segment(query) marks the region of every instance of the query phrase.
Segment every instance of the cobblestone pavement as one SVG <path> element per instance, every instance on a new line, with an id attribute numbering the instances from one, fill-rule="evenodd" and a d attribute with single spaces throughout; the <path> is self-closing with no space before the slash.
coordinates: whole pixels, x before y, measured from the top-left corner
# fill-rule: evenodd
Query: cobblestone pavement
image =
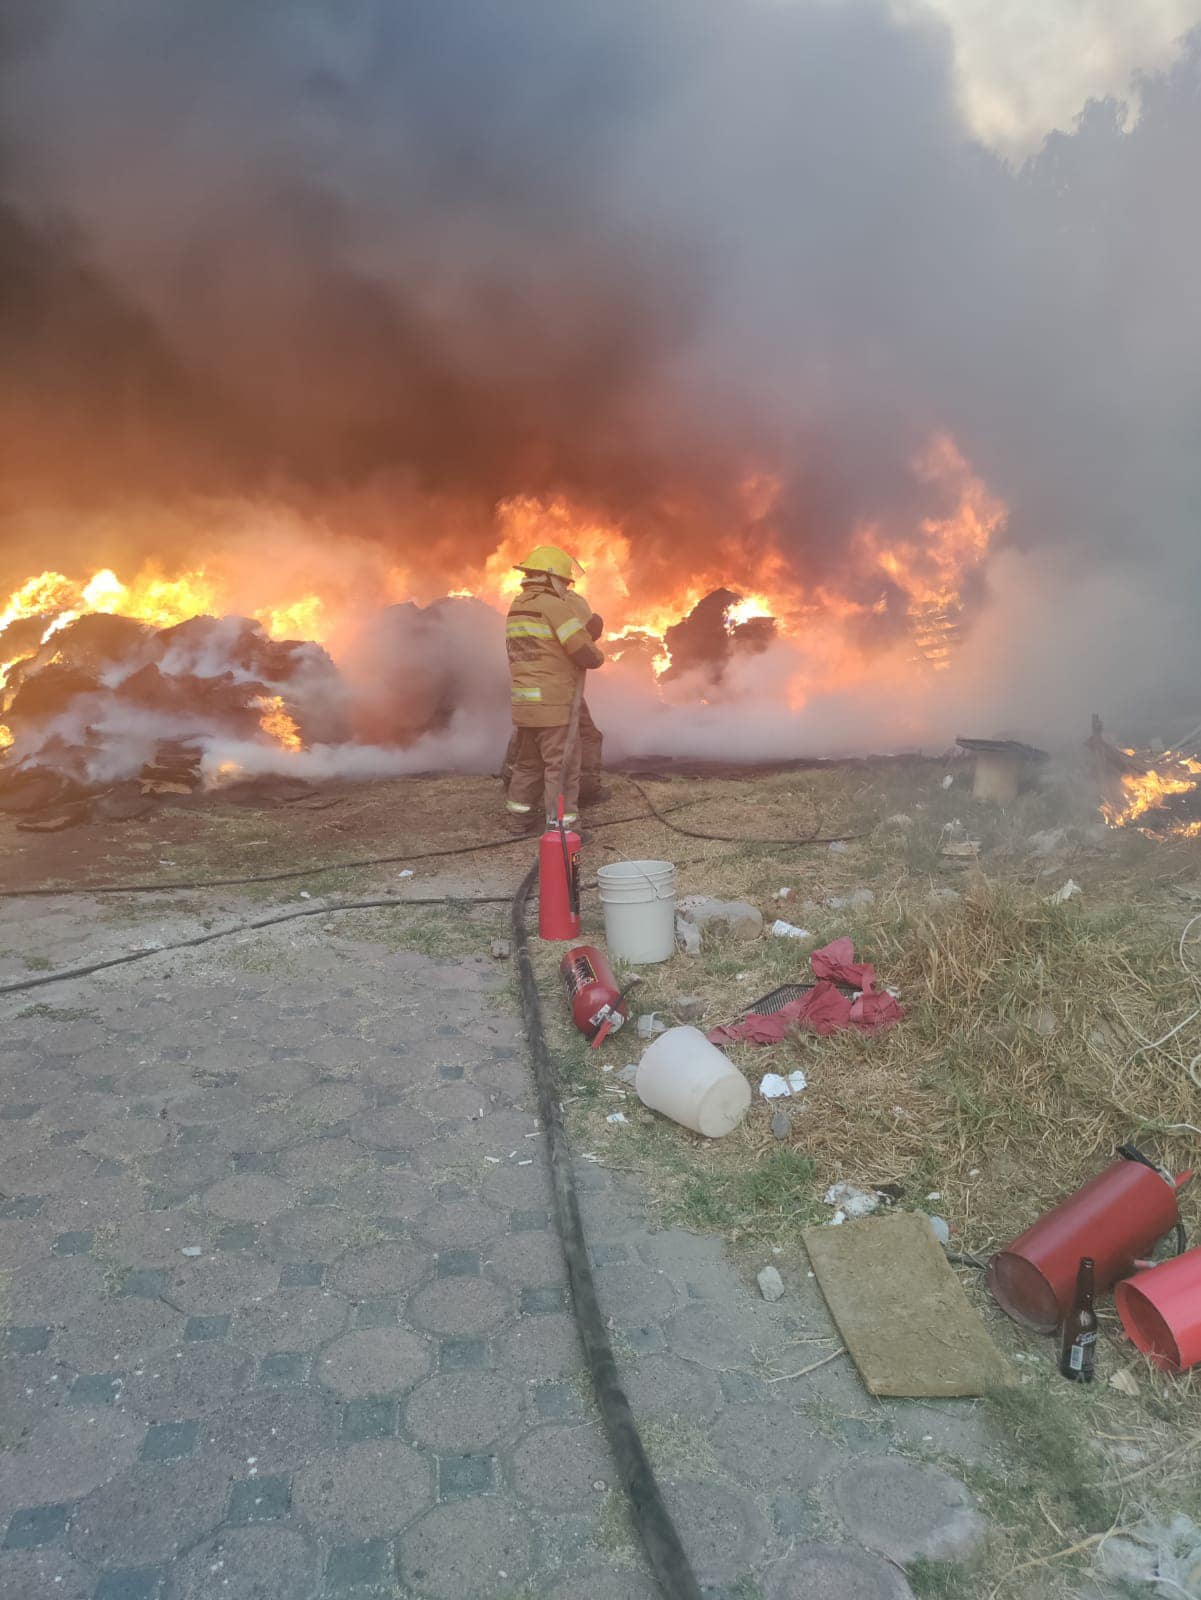
<path id="1" fill-rule="evenodd" d="M 583 1376 L 551 1212 L 545 1158 L 506 969 L 482 957 L 440 961 L 303 924 L 0 1003 L 0 1254 L 7 1271 L 0 1390 L 0 1596 L 7 1600 L 358 1600 L 362 1597 L 653 1600 Z M 789 1293 L 767 1306 L 709 1238 L 652 1229 L 637 1193 L 601 1166 L 583 1162 L 578 1175 L 596 1273 L 634 1406 L 703 1586 L 728 1600 L 900 1600 L 911 1592 L 901 1568 L 915 1556 L 956 1557 L 978 1544 L 983 1523 L 955 1476 L 908 1457 L 976 1459 L 989 1448 L 971 1408 L 869 1403 L 844 1358 L 779 1383 L 831 1350 L 831 1328 L 803 1265 L 780 1261 Z M 67 937 L 95 945 L 94 907 L 51 903 L 5 906 L 1 942 L 71 960 Z"/>

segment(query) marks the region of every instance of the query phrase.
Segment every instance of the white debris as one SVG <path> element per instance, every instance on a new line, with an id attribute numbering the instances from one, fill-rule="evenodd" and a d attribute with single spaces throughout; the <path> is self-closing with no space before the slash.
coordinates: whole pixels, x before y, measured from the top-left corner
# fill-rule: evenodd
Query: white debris
<path id="1" fill-rule="evenodd" d="M 638 1063 L 630 1063 L 618 1071 L 617 1076 L 618 1081 L 629 1086 L 633 1086 L 637 1077 L 638 1067 Z"/>
<path id="2" fill-rule="evenodd" d="M 833 910 L 859 909 L 875 903 L 875 893 L 868 888 L 860 888 L 854 890 L 846 896 L 831 896 L 824 902 L 827 908 Z"/>
<path id="3" fill-rule="evenodd" d="M 832 841 L 828 848 L 830 853 L 839 854 L 848 853 L 850 847 L 846 842 L 839 840 Z"/>
<path id="4" fill-rule="evenodd" d="M 834 1226 L 842 1225 L 846 1219 L 846 1213 L 842 1209 L 838 1209 L 831 1218 L 829 1225 Z"/>
<path id="5" fill-rule="evenodd" d="M 402 869 L 397 875 L 398 879 L 407 879 L 413 877 L 414 873 L 413 869 Z"/>
<path id="6" fill-rule="evenodd" d="M 770 931 L 773 936 L 798 940 L 805 940 L 810 939 L 814 936 L 808 931 L 783 919 L 777 919 L 771 926 Z"/>
<path id="7" fill-rule="evenodd" d="M 1083 893 L 1082 887 L 1070 877 L 1058 890 L 1046 898 L 1046 903 L 1052 905 L 1063 905 L 1073 898 Z"/>
<path id="8" fill-rule="evenodd" d="M 760 1084 L 760 1093 L 762 1097 L 769 1100 L 801 1093 L 808 1085 L 803 1071 L 798 1069 L 789 1074 L 786 1078 L 778 1074 L 772 1073 L 765 1074 Z"/>
<path id="9" fill-rule="evenodd" d="M 785 886 L 779 889 L 776 893 L 775 898 L 781 901 L 788 899 L 793 892 L 791 887 Z"/>
<path id="10" fill-rule="evenodd" d="M 935 1215 L 928 1215 L 928 1220 L 935 1236 L 939 1243 L 945 1246 L 950 1242 L 950 1231 L 949 1224 L 942 1217 Z"/>
<path id="11" fill-rule="evenodd" d="M 202 1255 L 202 1248 L 198 1246 L 190 1246 L 181 1248 L 181 1254 L 186 1257 L 191 1258 L 196 1258 Z"/>
<path id="12" fill-rule="evenodd" d="M 639 1015 L 637 1022 L 637 1033 L 639 1038 L 649 1040 L 667 1031 L 667 1024 L 659 1020 L 658 1012 Z"/>
<path id="13" fill-rule="evenodd" d="M 305 891 L 301 891 L 299 897 L 304 900 L 308 900 L 312 898 L 311 893 Z"/>
<path id="14" fill-rule="evenodd" d="M 897 813 L 886 819 L 886 824 L 893 827 L 904 828 L 912 826 L 912 818 L 908 815 L 904 813 Z"/>
<path id="15" fill-rule="evenodd" d="M 492 1156 L 486 1156 L 485 1159 L 489 1164 L 501 1164 L 500 1159 Z"/>
<path id="16" fill-rule="evenodd" d="M 841 1182 L 828 1189 L 824 1197 L 824 1204 L 838 1207 L 845 1217 L 854 1218 L 869 1215 L 878 1209 L 880 1200 L 878 1196 L 848 1182 Z"/>
<path id="17" fill-rule="evenodd" d="M 948 790 L 954 783 L 954 777 L 950 774 L 946 774 L 943 779 L 941 785 L 944 790 Z"/>
<path id="18" fill-rule="evenodd" d="M 1112 1374 L 1108 1380 L 1109 1386 L 1121 1393 L 1131 1397 L 1139 1396 L 1140 1388 L 1131 1371 L 1127 1368 L 1123 1368 Z"/>
<path id="19" fill-rule="evenodd" d="M 933 1191 L 928 1193 L 925 1198 L 929 1201 L 936 1201 L 941 1199 L 941 1191 Z"/>
<path id="20" fill-rule="evenodd" d="M 628 1119 L 622 1112 L 619 1111 L 607 1114 L 606 1121 L 611 1124 L 628 1124 Z"/>
<path id="21" fill-rule="evenodd" d="M 785 1287 L 780 1274 L 774 1266 L 769 1265 L 763 1268 L 757 1275 L 757 1282 L 764 1300 L 771 1303 L 779 1300 L 785 1294 Z"/>

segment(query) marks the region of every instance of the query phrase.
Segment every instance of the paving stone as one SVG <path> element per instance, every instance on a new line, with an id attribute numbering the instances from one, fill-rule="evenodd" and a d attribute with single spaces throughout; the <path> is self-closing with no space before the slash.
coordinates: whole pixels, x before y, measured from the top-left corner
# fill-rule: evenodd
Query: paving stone
<path id="1" fill-rule="evenodd" d="M 46 1349 L 53 1331 L 48 1327 L 30 1326 L 32 1327 L 9 1327 L 5 1332 L 5 1351 L 10 1354 L 21 1355 L 38 1354 Z"/>
<path id="2" fill-rule="evenodd" d="M 61 1548 L 52 1545 L 43 1548 L 28 1550 L 0 1550 L 0 1595 L 16 1600 L 91 1600 L 93 1586 L 92 1577 Z"/>
<path id="3" fill-rule="evenodd" d="M 228 1177 L 212 1185 L 205 1194 L 205 1207 L 212 1213 L 231 1222 L 266 1223 L 292 1205 L 292 1192 L 288 1185 L 275 1178 L 258 1174 Z"/>
<path id="4" fill-rule="evenodd" d="M 2 1545 L 7 1550 L 36 1548 L 59 1541 L 67 1530 L 73 1508 L 68 1503 L 58 1503 L 18 1510 L 12 1514 Z"/>
<path id="5" fill-rule="evenodd" d="M 731 1404 L 766 1404 L 770 1397 L 770 1392 L 763 1379 L 752 1373 L 737 1370 L 721 1373 L 719 1378 L 721 1391 L 726 1401 Z"/>
<path id="6" fill-rule="evenodd" d="M 561 1313 L 566 1307 L 566 1296 L 564 1288 L 554 1285 L 549 1286 L 527 1287 L 521 1289 L 519 1295 L 519 1309 L 523 1316 L 543 1315 Z"/>
<path id="7" fill-rule="evenodd" d="M 548 1173 L 544 1166 L 535 1164 L 528 1167 L 520 1167 L 515 1164 L 505 1162 L 498 1166 L 490 1166 L 480 1185 L 483 1201 L 496 1207 L 512 1210 L 550 1209 L 551 1186 Z"/>
<path id="8" fill-rule="evenodd" d="M 57 1256 L 73 1256 L 91 1253 L 93 1239 L 93 1233 L 89 1231 L 78 1231 L 59 1234 L 53 1241 L 53 1254 Z"/>
<path id="9" fill-rule="evenodd" d="M 228 1334 L 232 1318 L 229 1314 L 208 1316 L 195 1316 L 188 1318 L 185 1324 L 184 1335 L 185 1339 L 193 1341 L 222 1339 Z"/>
<path id="10" fill-rule="evenodd" d="M 166 1584 L 166 1572 L 163 1567 L 127 1569 L 102 1574 L 95 1591 L 94 1600 L 161 1600 Z"/>
<path id="11" fill-rule="evenodd" d="M 230 1153 L 230 1167 L 234 1174 L 257 1173 L 275 1174 L 279 1171 L 281 1163 L 277 1152 L 237 1151 Z M 282 1174 L 290 1181 L 297 1181 L 297 1174 L 289 1169 Z"/>
<path id="12" fill-rule="evenodd" d="M 743 1405 L 728 1407 L 711 1427 L 716 1454 L 728 1473 L 751 1485 L 786 1483 L 795 1493 L 813 1486 L 846 1459 L 805 1417 L 781 1408 Z"/>
<path id="13" fill-rule="evenodd" d="M 438 1481 L 438 1495 L 440 1500 L 462 1499 L 489 1492 L 494 1486 L 495 1464 L 492 1456 L 463 1454 L 444 1458 L 439 1462 Z"/>
<path id="14" fill-rule="evenodd" d="M 80 1148 L 96 1158 L 122 1159 L 138 1157 L 158 1150 L 165 1145 L 169 1136 L 166 1124 L 156 1116 L 150 1117 L 111 1118 L 102 1122 L 88 1134 Z"/>
<path id="15" fill-rule="evenodd" d="M 283 1352 L 266 1357 L 259 1365 L 258 1382 L 265 1387 L 287 1386 L 300 1384 L 305 1381 L 310 1363 L 308 1356 L 298 1352 Z"/>
<path id="16" fill-rule="evenodd" d="M 350 1125 L 350 1135 L 356 1142 L 369 1147 L 410 1150 L 432 1139 L 434 1135 L 434 1125 L 428 1117 L 406 1106 L 392 1106 L 367 1111 L 354 1118 Z"/>
<path id="17" fill-rule="evenodd" d="M 374 1540 L 340 1546 L 331 1551 L 326 1566 L 326 1594 L 330 1596 L 361 1594 L 366 1590 L 378 1594 L 386 1584 L 389 1593 L 396 1593 L 391 1587 L 394 1564 L 392 1547 L 387 1540 Z"/>
<path id="18" fill-rule="evenodd" d="M 197 1316 L 214 1316 L 235 1312 L 243 1306 L 258 1302 L 275 1291 L 279 1267 L 254 1256 L 211 1256 L 183 1262 L 172 1274 L 166 1297 L 184 1313 Z"/>
<path id="19" fill-rule="evenodd" d="M 233 1335 L 234 1341 L 255 1352 L 278 1350 L 315 1350 L 342 1332 L 349 1321 L 349 1309 L 346 1301 L 340 1296 L 321 1288 L 279 1291 L 255 1305 L 244 1307 L 234 1318 Z"/>
<path id="20" fill-rule="evenodd" d="M 433 1272 L 435 1259 L 430 1251 L 408 1241 L 399 1239 L 350 1251 L 341 1258 L 329 1273 L 329 1281 L 339 1292 L 355 1300 L 379 1295 L 403 1293 L 414 1288 Z"/>
<path id="21" fill-rule="evenodd" d="M 0 1189 L 15 1196 L 51 1195 L 85 1181 L 92 1176 L 96 1160 L 79 1148 L 65 1149 L 48 1147 L 27 1152 L 0 1161 Z"/>
<path id="22" fill-rule="evenodd" d="M 437 1205 L 423 1212 L 412 1225 L 413 1235 L 435 1250 L 477 1247 L 496 1237 L 504 1225 L 504 1216 L 494 1207 L 485 1205 L 472 1197 L 441 1200 Z"/>
<path id="23" fill-rule="evenodd" d="M 277 1248 L 306 1260 L 329 1264 L 335 1261 L 349 1248 L 362 1242 L 363 1219 L 350 1209 L 333 1206 L 302 1205 L 277 1217 L 272 1227 L 271 1236 Z"/>
<path id="24" fill-rule="evenodd" d="M 128 1217 L 117 1226 L 105 1253 L 129 1267 L 173 1268 L 179 1264 L 183 1247 L 206 1246 L 207 1228 L 195 1219 L 172 1212 L 148 1212 Z"/>
<path id="25" fill-rule="evenodd" d="M 220 1339 L 193 1341 L 164 1349 L 143 1359 L 139 1368 L 127 1376 L 122 1399 L 125 1405 L 149 1420 L 205 1417 L 227 1405 L 230 1397 L 248 1389 L 254 1369 L 254 1360 L 249 1354 Z"/>
<path id="26" fill-rule="evenodd" d="M 573 1385 L 562 1383 L 543 1383 L 535 1386 L 533 1392 L 534 1408 L 539 1419 L 549 1421 L 559 1421 L 581 1418 L 584 1414 L 584 1404 L 578 1389 Z"/>
<path id="27" fill-rule="evenodd" d="M 503 1237 L 492 1242 L 484 1252 L 484 1264 L 488 1274 L 518 1289 L 556 1287 L 561 1293 L 566 1287 L 566 1269 L 561 1245 L 557 1233 L 550 1231 L 528 1231 Z"/>
<path id="28" fill-rule="evenodd" d="M 62 1259 L 48 1259 L 31 1263 L 17 1270 L 10 1281 L 7 1300 L 25 1322 L 71 1325 L 99 1298 L 104 1286 L 104 1276 L 101 1269 L 90 1257 L 76 1256 Z"/>
<path id="29" fill-rule="evenodd" d="M 427 1374 L 431 1364 L 430 1346 L 405 1328 L 359 1330 L 345 1335 L 328 1347 L 318 1361 L 317 1371 L 323 1383 L 341 1398 L 352 1399 L 407 1390 Z"/>
<path id="30" fill-rule="evenodd" d="M 157 1462 L 177 1460 L 189 1456 L 194 1452 L 199 1433 L 199 1424 L 193 1421 L 153 1423 L 148 1430 L 139 1453 L 139 1459 L 143 1462 Z"/>
<path id="31" fill-rule="evenodd" d="M 529 1210 L 516 1210 L 511 1213 L 510 1228 L 513 1234 L 536 1231 L 545 1231 L 551 1229 L 551 1213 L 544 1209 L 533 1209 Z"/>
<path id="32" fill-rule="evenodd" d="M 143 1357 L 178 1343 L 185 1319 L 160 1301 L 131 1296 L 101 1302 L 86 1318 L 80 1318 L 57 1336 L 55 1350 L 60 1359 L 79 1370 L 95 1370 L 106 1364 L 134 1366 Z"/>
<path id="33" fill-rule="evenodd" d="M 793 1493 L 784 1493 L 776 1496 L 772 1502 L 771 1509 L 773 1523 L 779 1533 L 786 1539 L 809 1538 L 817 1531 L 818 1515 L 811 1499 Z"/>
<path id="34" fill-rule="evenodd" d="M 112 1405 L 120 1396 L 124 1381 L 120 1374 L 84 1374 L 75 1379 L 69 1392 L 69 1402 L 74 1405 L 89 1407 Z"/>
<path id="35" fill-rule="evenodd" d="M 408 1446 L 396 1439 L 372 1439 L 350 1444 L 317 1457 L 294 1481 L 293 1499 L 297 1512 L 320 1533 L 340 1542 L 389 1536 L 400 1530 L 434 1501 L 430 1461 Z"/>
<path id="36" fill-rule="evenodd" d="M 288 1264 L 281 1269 L 280 1284 L 281 1289 L 318 1286 L 322 1283 L 326 1268 L 321 1262 Z"/>
<path id="37" fill-rule="evenodd" d="M 177 1462 L 134 1466 L 91 1493 L 79 1503 L 69 1531 L 71 1552 L 79 1559 L 99 1567 L 152 1565 L 169 1559 L 222 1521 L 231 1464 L 219 1455 L 209 1454 Z"/>
<path id="38" fill-rule="evenodd" d="M 420 1444 L 437 1451 L 481 1451 L 509 1433 L 518 1425 L 522 1414 L 522 1397 L 516 1387 L 498 1374 L 476 1370 L 452 1372 L 443 1371 L 416 1387 L 404 1407 L 404 1430 Z"/>
<path id="39" fill-rule="evenodd" d="M 119 1291 L 120 1295 L 152 1299 L 157 1299 L 165 1292 L 168 1284 L 168 1273 L 162 1268 L 138 1268 L 129 1272 L 123 1277 Z"/>
<path id="40" fill-rule="evenodd" d="M 367 1104 L 367 1096 L 361 1088 L 345 1079 L 318 1083 L 292 1096 L 288 1103 L 289 1114 L 303 1123 L 310 1124 L 335 1125 L 355 1116 Z"/>
<path id="41" fill-rule="evenodd" d="M 539 1428 L 530 1432 L 512 1452 L 512 1476 L 517 1492 L 536 1505 L 549 1510 L 593 1510 L 615 1477 L 615 1470 L 602 1433 L 595 1425 Z M 598 1482 L 605 1486 L 600 1491 L 595 1486 Z"/>
<path id="42" fill-rule="evenodd" d="M 667 1340 L 674 1354 L 717 1370 L 746 1365 L 746 1326 L 734 1310 L 701 1302 L 688 1305 L 671 1317 L 665 1326 Z"/>
<path id="43" fill-rule="evenodd" d="M 488 1366 L 490 1360 L 488 1343 L 483 1339 L 474 1339 L 449 1338 L 439 1341 L 439 1369 L 444 1372 Z"/>
<path id="44" fill-rule="evenodd" d="M 172 1148 L 158 1152 L 138 1164 L 147 1181 L 160 1187 L 186 1196 L 195 1193 L 222 1178 L 226 1172 L 226 1154 L 218 1148 L 189 1146 Z"/>
<path id="45" fill-rule="evenodd" d="M 894 1455 L 870 1460 L 860 1459 L 838 1477 L 832 1487 L 832 1499 L 850 1532 L 866 1546 L 902 1566 L 917 1557 L 943 1561 L 964 1560 L 983 1544 L 987 1527 L 964 1486 L 943 1471 L 917 1465 Z"/>
<path id="46" fill-rule="evenodd" d="M 589 1568 L 586 1572 L 579 1573 L 551 1591 L 548 1600 L 594 1600 L 661 1600 L 661 1590 L 652 1579 L 638 1572 L 622 1568 L 598 1569 Z"/>
<path id="47" fill-rule="evenodd" d="M 413 1324 L 432 1333 L 465 1337 L 478 1336 L 495 1330 L 511 1315 L 512 1309 L 508 1295 L 501 1287 L 485 1279 L 461 1278 L 431 1282 L 410 1297 L 406 1311 Z"/>
<path id="48" fill-rule="evenodd" d="M 901 1573 L 877 1556 L 853 1546 L 816 1542 L 792 1546 L 786 1561 L 774 1565 L 767 1584 L 767 1600 L 913 1600 L 912 1590 Z"/>
<path id="49" fill-rule="evenodd" d="M 287 1475 L 270 1475 L 236 1480 L 231 1488 L 226 1520 L 233 1525 L 240 1525 L 279 1520 L 287 1516 L 292 1498 L 292 1478 Z"/>
<path id="50" fill-rule="evenodd" d="M 653 1325 L 624 1328 L 620 1334 L 620 1339 L 632 1354 L 640 1356 L 657 1353 L 667 1349 L 667 1340 L 661 1327 Z"/>
<path id="51" fill-rule="evenodd" d="M 268 1600 L 277 1596 L 292 1600 L 317 1600 L 320 1584 L 320 1562 L 313 1548 L 298 1531 L 272 1524 L 224 1530 L 204 1540 L 174 1565 L 171 1571 L 168 1600 L 250 1600 Z"/>
<path id="52" fill-rule="evenodd" d="M 579 1370 L 582 1366 L 578 1334 L 574 1321 L 566 1315 L 522 1318 L 512 1331 L 505 1335 L 500 1351 L 502 1369 L 532 1380 L 543 1381 L 561 1378 Z"/>
<path id="53" fill-rule="evenodd" d="M 622 1367 L 622 1382 L 636 1416 L 675 1415 L 693 1420 L 707 1420 L 715 1416 L 722 1404 L 722 1393 L 716 1377 L 706 1369 L 678 1361 L 673 1355 L 648 1354 Z"/>
<path id="54" fill-rule="evenodd" d="M 240 1396 L 209 1418 L 207 1448 L 218 1451 L 237 1463 L 253 1460 L 260 1473 L 274 1474 L 296 1471 L 335 1441 L 340 1420 L 335 1402 L 319 1390 L 302 1388 L 261 1391 Z"/>
<path id="55" fill-rule="evenodd" d="M 440 1278 L 465 1277 L 480 1277 L 481 1265 L 479 1252 L 462 1249 L 452 1249 L 438 1252 L 436 1259 L 436 1275 Z"/>
<path id="56" fill-rule="evenodd" d="M 384 1397 L 369 1397 L 364 1399 L 348 1401 L 343 1407 L 341 1437 L 343 1441 L 349 1443 L 393 1437 L 397 1433 L 399 1405 L 395 1400 Z"/>
<path id="57" fill-rule="evenodd" d="M 660 1481 L 665 1500 L 702 1586 L 733 1582 L 758 1569 L 768 1530 L 750 1496 L 718 1483 L 669 1479 Z M 837 1600 L 851 1600 L 840 1595 Z"/>
<path id="58" fill-rule="evenodd" d="M 484 1497 L 472 1502 L 469 1517 L 464 1515 L 463 1505 L 455 1501 L 439 1506 L 419 1520 L 400 1540 L 400 1568 L 402 1580 L 429 1600 L 491 1600 L 508 1592 L 519 1592 L 530 1567 L 531 1534 L 526 1519 L 515 1505 L 499 1497 Z"/>
<path id="59" fill-rule="evenodd" d="M 326 1186 L 339 1186 L 352 1181 L 357 1172 L 364 1169 L 371 1154 L 345 1136 L 311 1140 L 279 1157 L 279 1175 L 290 1183 L 303 1188 Z"/>
<path id="60" fill-rule="evenodd" d="M 659 1322 L 677 1308 L 680 1298 L 667 1275 L 648 1267 L 632 1265 L 599 1266 L 594 1275 L 602 1311 L 619 1328 L 642 1326 Z"/>
<path id="61" fill-rule="evenodd" d="M 400 1302 L 397 1296 L 376 1296 L 352 1305 L 352 1322 L 355 1329 L 399 1326 L 401 1321 Z"/>
<path id="62" fill-rule="evenodd" d="M 260 1238 L 260 1229 L 254 1223 L 236 1223 L 227 1225 L 219 1230 L 214 1241 L 215 1250 L 223 1252 L 233 1252 L 253 1249 L 258 1245 Z"/>
<path id="63" fill-rule="evenodd" d="M 0 1200 L 0 1218 L 13 1219 L 37 1217 L 46 1206 L 46 1198 L 41 1196 L 18 1196 Z"/>
<path id="64" fill-rule="evenodd" d="M 630 1253 L 627 1245 L 618 1243 L 595 1243 L 590 1246 L 590 1254 L 593 1265 L 596 1267 L 625 1264 L 630 1260 Z"/>

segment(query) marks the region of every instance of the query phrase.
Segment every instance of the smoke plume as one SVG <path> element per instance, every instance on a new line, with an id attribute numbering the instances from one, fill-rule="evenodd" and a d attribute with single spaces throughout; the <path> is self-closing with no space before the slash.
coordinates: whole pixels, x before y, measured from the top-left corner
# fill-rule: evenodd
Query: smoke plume
<path id="1" fill-rule="evenodd" d="M 287 559 L 377 601 L 382 573 L 407 574 L 383 599 L 432 599 L 495 550 L 513 500 L 567 501 L 629 540 L 629 587 L 660 597 L 697 571 L 736 588 L 769 557 L 799 584 L 854 607 L 856 642 L 878 665 L 878 695 L 842 689 L 836 672 L 803 707 L 771 707 L 772 687 L 804 656 L 820 677 L 826 634 L 782 640 L 730 668 L 726 690 L 750 708 L 737 724 L 665 687 L 651 717 L 626 675 L 596 690 L 613 721 L 642 704 L 626 746 L 759 752 L 895 745 L 1005 727 L 1043 740 L 1082 734 L 1094 706 L 1120 725 L 1168 735 L 1192 724 L 1201 654 L 1197 374 L 1201 369 L 1201 213 L 1191 198 L 1201 149 L 1201 37 L 1184 40 L 1170 66 L 1133 81 L 1128 102 L 1096 101 L 1020 165 L 979 144 L 960 111 L 950 32 L 934 12 L 872 0 L 596 0 L 398 5 L 392 0 L 205 0 L 8 0 L 0 34 L 0 584 L 53 562 L 196 564 L 218 547 L 230 564 Z M 864 528 L 895 542 L 943 514 L 918 463 L 944 435 L 1008 511 L 963 592 L 963 632 L 952 669 L 918 686 L 904 632 L 906 595 L 861 558 Z M 369 630 L 345 654 L 364 683 L 385 646 Z M 480 670 L 464 668 L 463 695 L 501 721 Z M 470 655 L 471 642 L 440 630 L 428 649 Z"/>

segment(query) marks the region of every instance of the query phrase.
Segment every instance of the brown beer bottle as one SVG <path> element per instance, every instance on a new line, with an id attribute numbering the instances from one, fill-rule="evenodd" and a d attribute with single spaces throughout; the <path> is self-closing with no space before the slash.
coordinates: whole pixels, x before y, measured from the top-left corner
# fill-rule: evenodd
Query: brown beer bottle
<path id="1" fill-rule="evenodd" d="M 1094 1380 L 1098 1321 L 1094 1308 L 1094 1260 L 1086 1257 L 1080 1259 L 1073 1308 L 1063 1322 L 1059 1368 L 1063 1376 L 1073 1381 L 1090 1382 Z"/>

